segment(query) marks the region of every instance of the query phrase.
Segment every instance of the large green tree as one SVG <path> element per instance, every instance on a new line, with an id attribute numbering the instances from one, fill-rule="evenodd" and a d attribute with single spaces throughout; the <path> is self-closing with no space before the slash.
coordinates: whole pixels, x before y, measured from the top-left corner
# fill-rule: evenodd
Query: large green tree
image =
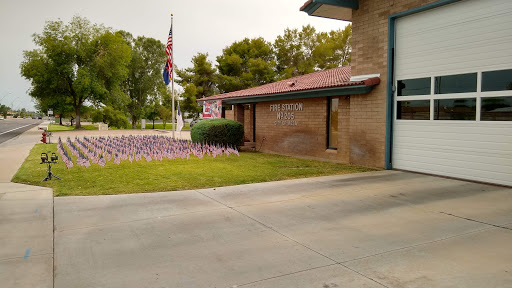
<path id="1" fill-rule="evenodd" d="M 275 81 L 276 73 L 274 68 L 276 64 L 271 44 L 260 37 L 252 39 L 246 38 L 241 41 L 238 41 L 223 49 L 223 54 L 216 58 L 218 63 L 217 67 L 220 74 L 219 83 L 219 90 L 224 93 L 248 88 L 261 85 Z"/>
<path id="2" fill-rule="evenodd" d="M 284 79 L 299 75 L 307 74 L 316 71 L 350 64 L 351 40 L 351 24 L 342 30 L 335 30 L 328 33 L 325 32 L 317 33 L 314 27 L 308 25 L 302 27 L 302 30 L 296 29 L 286 29 L 283 35 L 278 36 L 273 45 L 275 51 L 276 61 L 276 69 L 280 79 Z"/>
<path id="3" fill-rule="evenodd" d="M 314 48 L 316 44 L 316 31 L 312 26 L 308 25 L 307 26 L 303 26 L 301 32 L 297 28 L 293 29 L 285 29 L 284 34 L 278 36 L 273 45 L 275 50 L 276 60 L 277 61 L 276 68 L 280 78 L 283 79 L 289 78 L 293 76 L 307 74 L 315 71 L 315 63 L 312 56 Z"/>
<path id="4" fill-rule="evenodd" d="M 131 117 L 132 128 L 136 130 L 136 124 L 144 115 L 145 108 L 149 105 L 150 99 L 153 102 L 159 98 L 163 92 L 166 97 L 166 88 L 162 78 L 162 70 L 167 57 L 164 44 L 158 40 L 141 36 L 134 39 L 128 32 L 120 32 L 132 48 L 131 56 L 131 60 L 128 66 L 129 72 L 128 76 L 123 86 L 129 96 L 129 101 L 126 107 Z"/>
<path id="5" fill-rule="evenodd" d="M 76 16 L 67 24 L 60 21 L 48 21 L 40 34 L 34 34 L 32 39 L 39 48 L 29 51 L 24 51 L 24 59 L 20 66 L 22 76 L 31 81 L 32 87 L 29 94 L 37 100 L 52 97 L 63 97 L 59 99 L 69 99 L 75 111 L 76 117 L 76 128 L 81 128 L 80 119 L 80 110 L 86 101 L 94 103 L 104 103 L 115 102 L 111 99 L 124 97 L 120 85 L 126 78 L 128 74 L 127 66 L 130 61 L 131 54 L 130 47 L 121 36 L 100 25 L 91 24 L 87 19 Z"/>
<path id="6" fill-rule="evenodd" d="M 349 65 L 351 60 L 351 45 L 352 27 L 350 23 L 343 29 L 333 30 L 328 33 L 326 32 L 317 33 L 317 44 L 313 50 L 312 56 L 318 69 L 322 70 L 334 68 L 342 66 Z"/>
<path id="7" fill-rule="evenodd" d="M 197 117 L 202 110 L 195 101 L 203 97 L 208 97 L 218 93 L 217 82 L 218 84 L 218 75 L 215 68 L 210 61 L 207 60 L 208 54 L 199 53 L 191 59 L 193 66 L 185 69 L 176 69 L 177 77 L 176 82 L 183 87 L 184 91 L 181 95 L 182 100 L 181 109 L 184 111 Z"/>

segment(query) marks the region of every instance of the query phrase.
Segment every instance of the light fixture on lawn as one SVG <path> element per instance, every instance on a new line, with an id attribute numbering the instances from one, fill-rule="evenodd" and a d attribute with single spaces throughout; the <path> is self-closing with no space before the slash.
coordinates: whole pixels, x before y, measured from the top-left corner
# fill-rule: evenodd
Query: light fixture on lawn
<path id="1" fill-rule="evenodd" d="M 54 177 L 60 180 L 62 180 L 61 178 L 53 174 L 51 170 L 52 164 L 57 164 L 58 162 L 58 155 L 55 154 L 57 153 L 52 153 L 49 151 L 46 153 L 42 152 L 40 157 L 41 159 L 41 163 L 39 164 L 47 164 L 47 176 L 40 182 L 42 182 L 53 179 L 51 178 Z M 49 158 L 48 154 L 51 153 L 50 158 Z"/>

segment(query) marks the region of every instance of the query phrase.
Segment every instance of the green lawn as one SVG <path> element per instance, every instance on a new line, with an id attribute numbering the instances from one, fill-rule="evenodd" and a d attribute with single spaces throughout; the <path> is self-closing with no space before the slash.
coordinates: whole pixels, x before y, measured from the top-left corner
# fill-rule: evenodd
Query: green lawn
<path id="1" fill-rule="evenodd" d="M 94 164 L 87 168 L 75 165 L 68 170 L 62 161 L 52 168 L 53 173 L 64 179 L 44 182 L 40 182 L 46 175 L 46 165 L 40 164 L 40 153 L 49 151 L 56 152 L 56 144 L 36 144 L 12 181 L 15 182 L 54 188 L 54 196 L 87 195 L 116 194 L 182 190 L 224 186 L 318 176 L 361 172 L 376 170 L 371 168 L 326 162 L 308 160 L 276 155 L 252 152 L 240 153 L 240 157 L 233 155 L 214 158 L 210 157 L 205 157 L 199 160 L 195 156 L 188 159 L 155 161 L 147 162 L 145 160 L 132 162 L 122 161 L 119 166 L 111 161 L 104 167 Z"/>
<path id="2" fill-rule="evenodd" d="M 50 124 L 48 128 L 48 132 L 67 131 L 75 130 L 75 126 L 71 126 L 55 124 Z M 90 125 L 82 125 L 82 129 L 80 130 L 98 130 L 98 126 L 94 124 Z"/>

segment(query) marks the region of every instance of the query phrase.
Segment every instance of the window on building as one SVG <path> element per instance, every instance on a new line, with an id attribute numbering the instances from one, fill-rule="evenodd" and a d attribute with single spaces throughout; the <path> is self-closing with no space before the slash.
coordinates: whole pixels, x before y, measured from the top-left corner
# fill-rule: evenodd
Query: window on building
<path id="1" fill-rule="evenodd" d="M 338 131 L 339 125 L 338 120 L 339 98 L 330 98 L 328 102 L 328 148 L 331 149 L 337 149 L 338 147 Z"/>
<path id="2" fill-rule="evenodd" d="M 512 69 L 507 70 L 491 71 L 482 73 L 482 92 L 495 91 L 512 90 Z"/>
<path id="3" fill-rule="evenodd" d="M 443 94 L 460 93 L 477 92 L 477 73 L 470 73 L 468 74 L 461 74 L 455 75 L 441 76 L 435 77 L 435 94 Z"/>
<path id="4" fill-rule="evenodd" d="M 512 121 L 512 96 L 508 97 L 489 97 L 481 98 L 481 121 Z"/>
<path id="5" fill-rule="evenodd" d="M 430 100 L 415 100 L 411 101 L 397 101 L 397 119 L 412 120 L 430 120 Z"/>
<path id="6" fill-rule="evenodd" d="M 430 95 L 431 89 L 431 78 L 430 77 L 426 78 L 423 78 L 403 80 L 397 80 L 397 96 L 402 96 L 425 95 Z"/>
<path id="7" fill-rule="evenodd" d="M 434 100 L 434 120 L 476 120 L 476 98 L 462 98 L 458 99 L 438 99 Z"/>

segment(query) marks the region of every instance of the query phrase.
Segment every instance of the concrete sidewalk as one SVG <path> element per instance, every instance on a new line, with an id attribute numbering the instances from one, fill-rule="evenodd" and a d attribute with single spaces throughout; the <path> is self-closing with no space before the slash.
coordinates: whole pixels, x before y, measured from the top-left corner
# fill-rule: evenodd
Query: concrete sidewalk
<path id="1" fill-rule="evenodd" d="M 376 172 L 322 177 L 187 191 L 86 197 L 61 197 L 55 199 L 55 287 L 320 287 L 512 287 L 512 189 L 397 171 Z"/>
<path id="2" fill-rule="evenodd" d="M 12 139 L 0 144 L 0 274 L 0 287 L 42 287 L 46 288 L 53 287 L 53 194 L 51 189 L 34 186 L 12 183 L 10 181 L 28 155 L 31 148 L 41 139 L 41 131 L 34 128 Z"/>

